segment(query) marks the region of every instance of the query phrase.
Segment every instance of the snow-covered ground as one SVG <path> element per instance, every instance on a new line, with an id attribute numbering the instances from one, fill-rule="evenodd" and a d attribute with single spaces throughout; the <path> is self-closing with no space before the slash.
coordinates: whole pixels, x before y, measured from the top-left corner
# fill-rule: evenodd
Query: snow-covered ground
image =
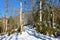
<path id="1" fill-rule="evenodd" d="M 26 32 L 22 32 L 22 34 L 17 33 L 17 32 L 13 34 L 12 34 L 9 36 L 6 35 L 0 36 L 0 40 L 60 40 L 60 39 L 56 38 L 53 38 L 46 35 L 41 34 L 36 32 L 35 30 L 31 29 L 33 27 L 30 25 L 26 27 L 24 27 L 25 31 Z"/>

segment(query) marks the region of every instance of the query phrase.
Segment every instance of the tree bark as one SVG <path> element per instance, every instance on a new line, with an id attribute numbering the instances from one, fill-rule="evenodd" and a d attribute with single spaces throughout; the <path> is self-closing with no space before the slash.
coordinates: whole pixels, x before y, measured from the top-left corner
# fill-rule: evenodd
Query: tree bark
<path id="1" fill-rule="evenodd" d="M 22 0 L 20 0 L 20 21 L 21 33 L 23 29 L 21 28 L 23 27 L 22 20 Z"/>
<path id="2" fill-rule="evenodd" d="M 40 23 L 42 20 L 42 1 L 40 0 Z"/>
<path id="3" fill-rule="evenodd" d="M 42 0 L 40 0 L 40 30 L 42 30 L 41 25 L 42 27 Z"/>

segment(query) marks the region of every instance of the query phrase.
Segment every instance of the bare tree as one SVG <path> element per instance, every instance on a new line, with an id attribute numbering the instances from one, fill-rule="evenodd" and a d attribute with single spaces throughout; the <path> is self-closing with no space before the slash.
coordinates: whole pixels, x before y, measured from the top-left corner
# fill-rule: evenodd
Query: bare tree
<path id="1" fill-rule="evenodd" d="M 23 29 L 22 26 L 23 28 L 22 19 L 22 0 L 20 0 L 20 21 L 21 31 L 22 33 Z"/>
<path id="2" fill-rule="evenodd" d="M 42 20 L 42 0 L 40 0 L 40 23 Z"/>
<path id="3" fill-rule="evenodd" d="M 8 0 L 6 0 L 6 8 L 5 19 L 5 33 L 7 33 L 7 25 L 8 19 L 7 21 L 8 9 Z"/>
<path id="4" fill-rule="evenodd" d="M 40 31 L 42 28 L 41 29 L 42 22 L 42 0 L 40 0 Z"/>

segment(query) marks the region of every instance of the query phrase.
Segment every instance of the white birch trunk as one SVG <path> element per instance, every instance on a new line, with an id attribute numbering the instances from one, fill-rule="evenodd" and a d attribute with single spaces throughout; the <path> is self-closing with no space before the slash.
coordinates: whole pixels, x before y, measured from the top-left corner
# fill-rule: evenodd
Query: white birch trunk
<path id="1" fill-rule="evenodd" d="M 7 22 L 9 21 L 6 19 L 6 33 L 7 33 Z M 6 17 L 7 18 L 7 17 Z"/>
<path id="2" fill-rule="evenodd" d="M 40 30 L 42 30 L 41 26 L 42 24 L 42 0 L 40 0 Z"/>
<path id="3" fill-rule="evenodd" d="M 22 19 L 22 0 L 20 0 L 20 21 L 21 31 L 22 33 L 22 26 L 23 28 Z"/>
<path id="4" fill-rule="evenodd" d="M 5 30 L 6 32 L 4 33 L 7 33 L 7 25 L 8 19 L 7 21 L 8 15 L 8 0 L 6 0 L 6 9 L 5 20 L 5 27 L 6 25 Z"/>
<path id="5" fill-rule="evenodd" d="M 6 27 L 5 24 L 5 20 L 3 19 L 4 28 L 3 29 L 3 33 L 6 33 L 6 29 L 5 31 Z"/>
<path id="6" fill-rule="evenodd" d="M 53 28 L 55 28 L 54 17 L 54 10 L 53 13 Z"/>
<path id="7" fill-rule="evenodd" d="M 42 22 L 42 1 L 40 1 L 40 22 Z"/>

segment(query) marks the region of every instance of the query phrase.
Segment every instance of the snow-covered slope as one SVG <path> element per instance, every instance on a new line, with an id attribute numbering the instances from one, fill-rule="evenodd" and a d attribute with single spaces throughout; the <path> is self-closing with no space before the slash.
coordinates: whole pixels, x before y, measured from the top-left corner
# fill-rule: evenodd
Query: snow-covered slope
<path id="1" fill-rule="evenodd" d="M 26 27 L 24 27 L 25 31 L 26 32 L 22 32 L 22 34 L 17 33 L 17 32 L 13 34 L 12 34 L 9 36 L 6 35 L 0 36 L 0 40 L 58 40 L 60 39 L 50 37 L 46 35 L 46 36 L 42 34 L 36 32 L 35 30 L 31 29 L 33 27 L 30 25 Z"/>

